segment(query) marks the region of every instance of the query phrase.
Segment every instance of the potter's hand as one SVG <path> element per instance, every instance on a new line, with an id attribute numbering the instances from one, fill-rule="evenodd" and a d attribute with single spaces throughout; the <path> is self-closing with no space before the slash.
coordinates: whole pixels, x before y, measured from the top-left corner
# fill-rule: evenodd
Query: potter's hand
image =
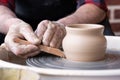
<path id="1" fill-rule="evenodd" d="M 47 20 L 42 20 L 44 21 L 40 22 L 35 32 L 39 38 L 40 41 L 41 39 L 41 43 L 44 45 L 52 47 L 59 48 L 61 45 L 63 39 L 66 33 L 65 28 L 66 27 L 62 24 L 56 22 L 52 22 Z"/>
<path id="2" fill-rule="evenodd" d="M 12 51 L 15 55 L 25 58 L 32 56 L 34 56 L 38 54 L 40 50 L 39 49 L 36 45 L 37 43 L 38 45 L 40 41 L 39 40 L 35 34 L 34 33 L 30 25 L 22 21 L 23 20 L 16 19 L 16 21 L 14 20 L 15 23 L 10 25 L 9 27 L 10 27 L 8 32 L 5 38 L 5 45 L 7 46 L 8 50 Z M 31 43 L 32 44 L 25 45 L 27 44 L 22 44 L 15 42 L 16 37 L 17 38 L 25 39 Z"/>

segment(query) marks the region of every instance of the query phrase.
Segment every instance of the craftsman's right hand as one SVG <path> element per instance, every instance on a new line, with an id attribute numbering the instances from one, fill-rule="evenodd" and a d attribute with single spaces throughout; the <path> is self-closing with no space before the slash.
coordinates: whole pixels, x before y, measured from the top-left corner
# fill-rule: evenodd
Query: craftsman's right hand
<path id="1" fill-rule="evenodd" d="M 8 26 L 10 27 L 8 32 L 5 38 L 5 42 L 6 48 L 15 54 L 15 55 L 25 58 L 37 55 L 37 53 L 38 55 L 40 51 L 38 47 L 37 48 L 37 44 L 41 44 L 38 42 L 40 42 L 38 38 L 34 33 L 30 25 L 19 19 L 10 19 L 12 20 L 8 22 L 7 26 Z M 28 44 L 26 45 L 27 44 L 22 44 L 15 42 L 16 37 L 17 38 L 24 39 L 30 42 L 32 44 Z"/>

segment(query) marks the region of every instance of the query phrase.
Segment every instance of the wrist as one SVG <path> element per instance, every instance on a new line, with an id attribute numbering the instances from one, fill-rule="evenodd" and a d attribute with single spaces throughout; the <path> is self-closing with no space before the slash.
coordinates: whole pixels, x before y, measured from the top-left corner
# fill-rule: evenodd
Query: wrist
<path id="1" fill-rule="evenodd" d="M 66 25 L 74 24 L 79 23 L 80 23 L 79 20 L 78 16 L 77 15 L 73 13 L 73 14 L 63 18 L 62 18 L 57 21 Z"/>
<path id="2" fill-rule="evenodd" d="M 11 27 L 17 27 L 19 25 L 27 24 L 25 22 L 20 19 L 16 18 L 11 18 L 7 20 L 6 20 L 4 24 L 4 25 L 7 29 L 7 33 L 8 31 Z"/>
<path id="3" fill-rule="evenodd" d="M 16 18 L 8 18 L 10 19 L 6 19 L 3 23 L 1 29 L 2 27 L 1 31 L 2 29 L 2 33 L 7 34 L 8 31 L 11 25 L 15 23 L 17 21 Z"/>
<path id="4" fill-rule="evenodd" d="M 11 18 L 7 20 L 6 19 L 5 25 L 12 26 L 10 25 L 17 24 L 23 22 L 23 21 L 17 18 Z"/>

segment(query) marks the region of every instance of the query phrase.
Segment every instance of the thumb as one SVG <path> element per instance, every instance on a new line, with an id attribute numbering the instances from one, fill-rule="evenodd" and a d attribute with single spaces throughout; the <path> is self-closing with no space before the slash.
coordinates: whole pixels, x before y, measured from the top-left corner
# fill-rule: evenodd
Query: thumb
<path id="1" fill-rule="evenodd" d="M 40 40 L 39 39 L 35 34 L 33 30 L 29 24 L 25 24 L 20 28 L 20 32 L 25 38 L 27 40 L 33 44 L 40 44 Z"/>

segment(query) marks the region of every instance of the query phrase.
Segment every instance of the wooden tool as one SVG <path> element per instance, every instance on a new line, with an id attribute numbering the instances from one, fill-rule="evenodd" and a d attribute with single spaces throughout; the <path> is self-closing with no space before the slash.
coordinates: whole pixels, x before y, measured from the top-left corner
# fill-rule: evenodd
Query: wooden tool
<path id="1" fill-rule="evenodd" d="M 49 53 L 57 56 L 65 58 L 65 56 L 63 52 L 64 51 L 62 51 L 59 49 L 46 46 L 42 45 L 38 45 L 41 51 Z M 27 44 L 25 45 L 30 44 L 31 44 L 31 43 L 25 40 L 19 39 L 20 38 L 16 38 L 13 40 L 17 43 L 22 44 Z"/>

